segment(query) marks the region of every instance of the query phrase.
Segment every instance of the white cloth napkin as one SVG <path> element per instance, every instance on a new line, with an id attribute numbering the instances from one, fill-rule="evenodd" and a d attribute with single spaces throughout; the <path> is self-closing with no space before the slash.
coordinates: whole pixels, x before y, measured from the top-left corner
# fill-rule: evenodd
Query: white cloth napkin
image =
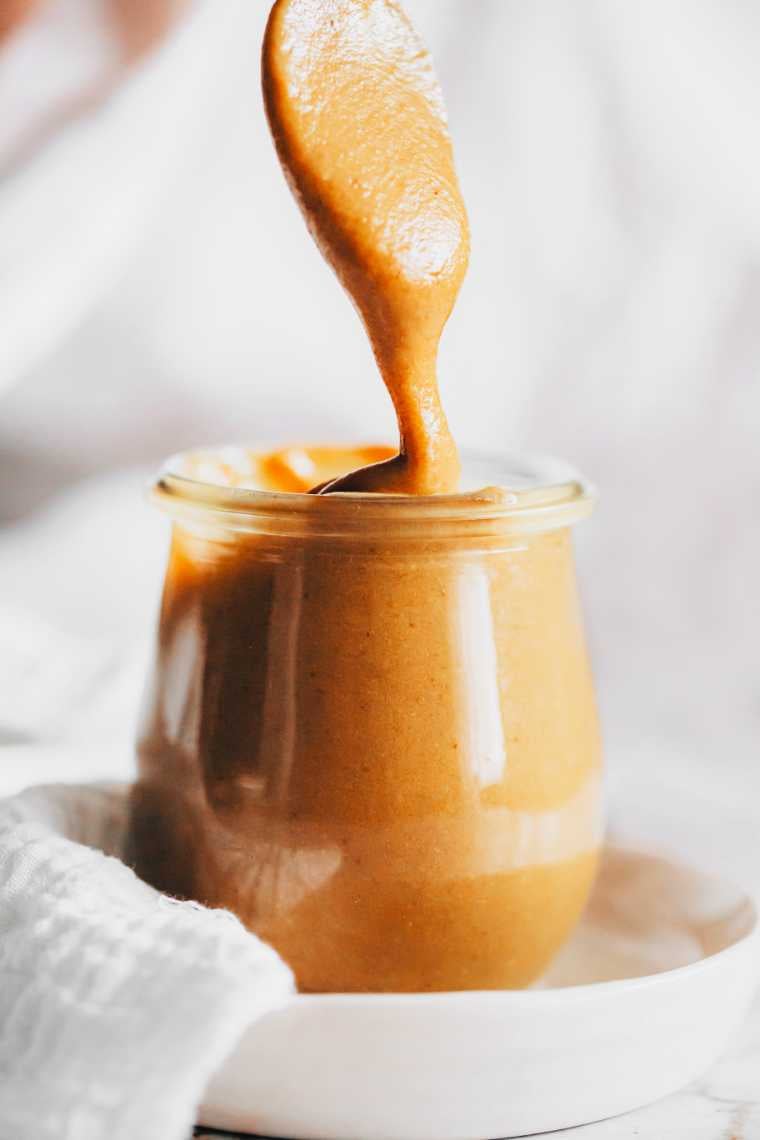
<path id="1" fill-rule="evenodd" d="M 291 972 L 274 951 L 245 930 L 232 914 L 166 898 L 140 881 L 117 857 L 123 839 L 127 788 L 123 785 L 37 787 L 0 802 L 0 1136 L 5 1140 L 187 1140 L 204 1088 L 251 1020 L 285 1001 L 295 988 Z"/>

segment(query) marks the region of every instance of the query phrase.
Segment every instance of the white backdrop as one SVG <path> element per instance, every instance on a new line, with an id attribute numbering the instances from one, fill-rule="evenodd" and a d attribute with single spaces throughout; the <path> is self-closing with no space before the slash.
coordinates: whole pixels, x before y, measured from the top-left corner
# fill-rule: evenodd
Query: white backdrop
<path id="1" fill-rule="evenodd" d="M 473 234 L 472 267 L 441 352 L 441 387 L 459 441 L 479 448 L 553 451 L 576 463 L 601 489 L 600 509 L 578 536 L 581 570 L 611 765 L 622 800 L 638 787 L 638 803 L 695 796 L 699 810 L 746 801 L 758 784 L 760 563 L 757 360 L 760 355 L 760 70 L 760 7 L 751 0 L 408 0 L 407 6 L 433 50 L 444 87 Z M 389 407 L 357 319 L 306 233 L 274 159 L 259 95 L 258 52 L 267 6 L 262 0 L 197 0 L 161 48 L 126 68 L 100 0 L 56 0 L 0 49 L 0 146 L 0 517 L 0 724 L 7 772 L 30 773 L 28 741 L 49 747 L 46 771 L 73 774 L 85 747 L 97 750 L 92 769 L 129 765 L 134 706 L 161 573 L 163 529 L 139 497 L 146 466 L 181 446 L 224 439 L 383 436 L 393 431 Z"/>

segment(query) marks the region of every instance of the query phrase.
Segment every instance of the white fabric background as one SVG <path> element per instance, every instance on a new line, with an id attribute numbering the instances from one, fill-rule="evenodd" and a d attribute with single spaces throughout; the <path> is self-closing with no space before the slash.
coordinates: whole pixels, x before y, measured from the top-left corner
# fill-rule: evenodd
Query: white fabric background
<path id="1" fill-rule="evenodd" d="M 746 0 L 410 0 L 407 5 L 434 52 L 446 95 L 473 235 L 472 268 L 443 344 L 440 376 L 453 427 L 462 443 L 483 448 L 555 451 L 574 462 L 601 487 L 600 510 L 579 532 L 579 559 L 614 785 L 623 804 L 635 783 L 657 815 L 691 795 L 707 819 L 758 792 L 758 566 L 760 561 L 757 360 L 760 349 L 760 147 L 759 6 Z M 41 774 L 45 779 L 128 772 L 135 710 L 161 573 L 164 529 L 140 498 L 145 473 L 163 454 L 186 445 L 227 439 L 380 436 L 392 433 L 390 409 L 355 314 L 309 240 L 274 159 L 259 96 L 258 51 L 268 4 L 246 0 L 197 0 L 161 49 L 124 71 L 98 0 L 55 0 L 0 50 L 0 170 L 0 615 L 0 769 L 9 788 Z"/>

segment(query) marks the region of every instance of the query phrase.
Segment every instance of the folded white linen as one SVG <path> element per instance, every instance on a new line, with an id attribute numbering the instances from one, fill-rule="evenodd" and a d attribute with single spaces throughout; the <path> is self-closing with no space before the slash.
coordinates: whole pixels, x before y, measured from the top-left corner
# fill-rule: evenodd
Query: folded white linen
<path id="1" fill-rule="evenodd" d="M 140 881 L 119 859 L 126 815 L 128 785 L 37 787 L 0 802 L 0 1137 L 23 1140 L 187 1140 L 204 1087 L 251 1020 L 285 1001 L 294 988 L 292 973 L 272 949 L 247 932 L 233 915 L 164 897 Z"/>

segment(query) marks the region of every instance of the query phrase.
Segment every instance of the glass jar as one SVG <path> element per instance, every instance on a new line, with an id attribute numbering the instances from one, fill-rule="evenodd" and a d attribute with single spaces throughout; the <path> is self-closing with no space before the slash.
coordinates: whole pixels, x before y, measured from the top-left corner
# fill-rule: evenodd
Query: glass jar
<path id="1" fill-rule="evenodd" d="M 602 833 L 601 762 L 596 710 L 577 593 L 570 526 L 591 510 L 592 494 L 577 477 L 553 461 L 507 463 L 476 458 L 465 463 L 476 492 L 426 498 L 350 495 L 324 497 L 217 486 L 187 476 L 204 468 L 197 456 L 170 460 L 153 493 L 174 522 L 154 667 L 139 742 L 139 779 L 132 796 L 129 856 L 139 875 L 167 893 L 229 908 L 284 956 L 304 991 L 425 991 L 524 987 L 539 976 L 574 927 L 592 887 Z"/>

